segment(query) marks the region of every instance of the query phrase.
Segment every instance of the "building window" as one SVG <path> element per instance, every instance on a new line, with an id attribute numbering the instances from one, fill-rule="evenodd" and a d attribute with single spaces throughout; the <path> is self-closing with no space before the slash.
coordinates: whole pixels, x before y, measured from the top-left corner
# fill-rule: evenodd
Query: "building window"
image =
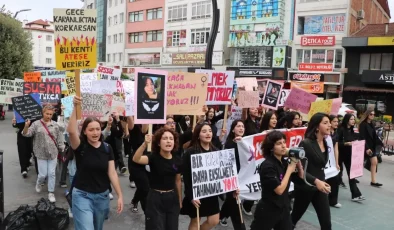
<path id="1" fill-rule="evenodd" d="M 192 19 L 208 18 L 211 17 L 211 11 L 212 5 L 211 1 L 200 1 L 202 2 L 198 2 L 192 3 Z"/>
<path id="2" fill-rule="evenodd" d="M 156 41 L 162 41 L 162 31 L 148 31 L 147 34 L 147 42 Z"/>
<path id="3" fill-rule="evenodd" d="M 167 47 L 182 47 L 186 46 L 186 30 L 182 30 L 178 31 L 167 31 Z"/>
<path id="4" fill-rule="evenodd" d="M 119 43 L 122 43 L 123 41 L 123 33 L 119 33 Z"/>
<path id="5" fill-rule="evenodd" d="M 115 26 L 118 22 L 117 15 L 115 15 L 114 18 L 114 24 Z"/>
<path id="6" fill-rule="evenodd" d="M 111 44 L 111 36 L 108 36 L 107 41 L 108 39 L 108 44 Z"/>
<path id="7" fill-rule="evenodd" d="M 299 63 L 324 63 L 333 64 L 334 69 L 335 68 L 342 68 L 342 56 L 343 52 L 342 49 L 333 50 L 327 49 L 320 49 L 304 50 L 300 49 L 296 51 L 296 66 L 298 67 Z"/>
<path id="8" fill-rule="evenodd" d="M 129 35 L 129 39 L 130 43 L 139 43 L 143 42 L 143 33 L 141 32 L 137 33 L 130 33 Z"/>
<path id="9" fill-rule="evenodd" d="M 326 50 L 322 49 L 318 49 L 316 50 L 312 50 L 312 63 L 325 63 L 326 54 Z"/>
<path id="10" fill-rule="evenodd" d="M 337 49 L 335 53 L 335 68 L 342 68 L 342 57 L 343 53 L 342 49 Z"/>
<path id="11" fill-rule="evenodd" d="M 111 57 L 110 59 L 111 55 L 109 54 L 107 54 L 107 62 L 111 62 Z"/>
<path id="12" fill-rule="evenodd" d="M 108 17 L 108 26 L 111 26 L 111 17 Z"/>
<path id="13" fill-rule="evenodd" d="M 52 51 L 52 47 L 46 47 L 46 52 L 51 53 Z"/>
<path id="14" fill-rule="evenodd" d="M 187 4 L 183 4 L 185 5 L 181 5 L 168 7 L 168 22 L 181 21 L 187 20 Z"/>
<path id="15" fill-rule="evenodd" d="M 119 5 L 118 4 L 118 0 L 115 0 L 115 6 Z"/>
<path id="16" fill-rule="evenodd" d="M 117 44 L 117 34 L 114 34 L 113 37 L 114 40 L 113 41 L 114 44 Z"/>
<path id="17" fill-rule="evenodd" d="M 114 53 L 113 56 L 113 62 L 116 62 L 116 53 Z"/>
<path id="18" fill-rule="evenodd" d="M 123 61 L 122 60 L 122 57 L 123 53 L 119 53 L 119 62 Z"/>
<path id="19" fill-rule="evenodd" d="M 161 19 L 162 17 L 162 8 L 158 8 L 156 9 L 151 9 L 147 10 L 147 20 Z"/>
<path id="20" fill-rule="evenodd" d="M 137 11 L 135 12 L 130 12 L 129 15 L 129 22 L 134 22 L 143 21 L 143 11 Z"/>
<path id="21" fill-rule="evenodd" d="M 52 64 L 52 59 L 50 58 L 46 58 L 46 64 Z"/>
<path id="22" fill-rule="evenodd" d="M 303 50 L 296 50 L 296 66 L 300 65 L 298 64 L 301 63 L 302 63 L 303 55 Z"/>
<path id="23" fill-rule="evenodd" d="M 202 44 L 206 44 L 208 40 L 210 29 L 208 28 L 204 28 L 202 29 L 192 29 L 191 32 L 191 44 L 197 44 L 195 45 Z"/>
<path id="24" fill-rule="evenodd" d="M 362 74 L 363 70 L 391 70 L 392 68 L 393 58 L 393 54 L 391 53 L 364 53 L 360 55 L 360 61 L 359 74 Z"/>
<path id="25" fill-rule="evenodd" d="M 120 22 L 119 22 L 121 25 L 124 21 L 124 13 L 120 13 L 119 18 Z"/>
<path id="26" fill-rule="evenodd" d="M 52 35 L 46 35 L 46 41 L 52 41 Z"/>
<path id="27" fill-rule="evenodd" d="M 304 50 L 304 56 L 303 63 L 311 63 L 311 50 Z"/>

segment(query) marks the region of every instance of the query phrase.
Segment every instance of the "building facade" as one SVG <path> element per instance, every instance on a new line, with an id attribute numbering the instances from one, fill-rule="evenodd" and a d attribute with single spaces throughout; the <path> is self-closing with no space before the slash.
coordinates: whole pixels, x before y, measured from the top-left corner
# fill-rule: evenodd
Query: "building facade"
<path id="1" fill-rule="evenodd" d="M 54 28 L 52 22 L 46 21 L 40 19 L 31 22 L 23 21 L 22 25 L 25 31 L 29 32 L 31 34 L 33 46 L 32 53 L 33 61 L 33 65 L 35 69 L 46 69 L 55 68 L 56 64 L 55 60 L 54 37 Z"/>
<path id="2" fill-rule="evenodd" d="M 126 7 L 128 1 L 124 0 L 107 0 L 107 17 L 106 50 L 106 66 L 111 66 L 119 68 L 123 67 L 125 59 L 124 55 L 126 40 Z"/>

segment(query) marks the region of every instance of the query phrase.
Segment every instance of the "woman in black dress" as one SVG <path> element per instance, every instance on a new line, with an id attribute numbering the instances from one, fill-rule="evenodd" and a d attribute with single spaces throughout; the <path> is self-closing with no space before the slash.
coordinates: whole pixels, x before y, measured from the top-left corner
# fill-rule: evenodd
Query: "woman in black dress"
<path id="1" fill-rule="evenodd" d="M 191 219 L 188 230 L 197 230 L 199 221 L 197 219 L 197 207 L 199 210 L 199 217 L 207 217 L 207 219 L 201 226 L 200 230 L 209 230 L 214 228 L 219 222 L 219 211 L 220 213 L 218 196 L 214 196 L 205 198 L 198 200 L 193 200 L 192 180 L 191 167 L 191 155 L 196 154 L 217 151 L 217 150 L 212 144 L 212 139 L 213 135 L 214 135 L 210 126 L 207 122 L 196 126 L 194 130 L 192 140 L 190 145 L 191 147 L 187 149 L 183 157 L 183 177 L 185 188 L 185 196 L 183 200 L 182 205 L 181 214 L 185 215 L 189 215 Z"/>

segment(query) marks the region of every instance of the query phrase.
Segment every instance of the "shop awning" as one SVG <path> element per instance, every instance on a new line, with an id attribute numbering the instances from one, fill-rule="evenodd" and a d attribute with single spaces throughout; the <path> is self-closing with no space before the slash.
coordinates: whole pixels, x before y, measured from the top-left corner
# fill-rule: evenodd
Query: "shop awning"
<path id="1" fill-rule="evenodd" d="M 357 91 L 370 92 L 387 93 L 394 93 L 394 89 L 386 89 L 376 88 L 364 87 L 350 86 L 346 86 L 344 89 L 344 91 Z"/>

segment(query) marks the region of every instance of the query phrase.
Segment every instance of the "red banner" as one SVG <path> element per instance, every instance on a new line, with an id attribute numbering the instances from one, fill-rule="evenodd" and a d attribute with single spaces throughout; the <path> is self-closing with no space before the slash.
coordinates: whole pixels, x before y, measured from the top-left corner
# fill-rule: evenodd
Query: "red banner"
<path id="1" fill-rule="evenodd" d="M 301 41 L 301 45 L 304 46 L 334 46 L 335 44 L 335 36 L 302 36 Z"/>
<path id="2" fill-rule="evenodd" d="M 332 72 L 333 70 L 333 64 L 325 63 L 299 63 L 299 71 L 317 71 Z"/>

